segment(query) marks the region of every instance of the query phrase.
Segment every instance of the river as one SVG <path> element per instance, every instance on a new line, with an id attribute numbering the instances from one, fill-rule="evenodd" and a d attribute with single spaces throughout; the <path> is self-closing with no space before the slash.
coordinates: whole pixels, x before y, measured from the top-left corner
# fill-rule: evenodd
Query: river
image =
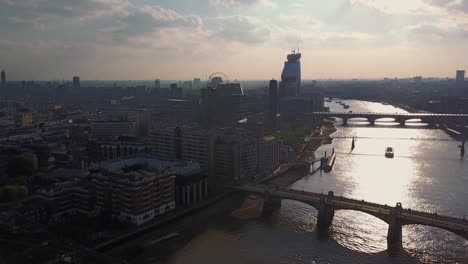
<path id="1" fill-rule="evenodd" d="M 317 211 L 310 206 L 296 201 L 283 200 L 279 209 L 256 220 L 242 221 L 234 219 L 227 215 L 209 215 L 206 219 L 190 222 L 199 230 L 186 239 L 179 250 L 166 256 L 165 263 L 325 263 L 415 263 L 426 262 L 449 263 L 466 263 L 468 254 L 468 242 L 450 232 L 426 226 L 403 226 L 403 252 L 390 256 L 386 251 L 387 224 L 372 216 L 354 211 L 336 211 L 329 237 L 320 237 L 315 230 Z M 290 186 L 295 189 L 323 193 L 333 191 L 337 195 L 390 205 L 401 202 L 403 207 L 459 217 L 468 214 L 468 162 L 459 155 L 458 142 L 453 140 L 441 130 L 424 128 L 420 122 L 415 121 L 403 128 L 388 120 L 379 120 L 376 127 L 371 127 L 361 120 L 350 120 L 347 127 L 342 126 L 339 120 L 335 122 L 338 130 L 332 135 L 334 143 L 318 148 L 317 155 L 334 150 L 339 156 L 332 172 L 327 174 L 316 173 L 308 175 Z M 401 109 L 378 103 L 349 100 L 343 100 L 355 112 L 406 112 Z M 126 259 L 131 263 L 158 263 L 153 256 L 158 249 L 149 249 L 141 257 Z M 387 146 L 394 147 L 395 157 L 389 160 L 383 156 Z M 339 103 L 325 103 L 333 111 L 345 111 Z M 357 139 L 354 149 L 351 153 L 351 139 L 354 135 Z M 183 228 L 178 228 L 178 232 L 183 233 Z"/>

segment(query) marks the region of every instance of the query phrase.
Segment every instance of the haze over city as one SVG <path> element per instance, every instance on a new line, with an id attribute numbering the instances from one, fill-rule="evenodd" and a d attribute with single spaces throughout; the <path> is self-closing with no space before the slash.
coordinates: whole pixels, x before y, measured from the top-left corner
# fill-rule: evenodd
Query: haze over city
<path id="1" fill-rule="evenodd" d="M 94 264 L 205 263 L 209 264 L 334 263 L 468 263 L 468 165 L 465 147 L 468 136 L 468 51 L 468 0 L 296 0 L 0 0 L 0 264 Z"/>
<path id="2" fill-rule="evenodd" d="M 7 69 L 10 80 L 60 80 L 78 74 L 84 79 L 92 80 L 159 79 L 173 80 L 203 77 L 214 71 L 229 72 L 230 77 L 237 79 L 268 79 L 276 76 L 280 73 L 285 53 L 298 47 L 306 54 L 303 59 L 303 79 L 407 77 L 418 75 L 440 77 L 453 76 L 454 70 L 468 68 L 468 54 L 466 47 L 468 36 L 468 0 L 439 1 L 435 0 L 411 0 L 407 1 L 361 0 L 301 1 L 244 0 L 162 1 L 91 0 L 73 1 L 41 0 L 0 0 L 0 68 Z"/>

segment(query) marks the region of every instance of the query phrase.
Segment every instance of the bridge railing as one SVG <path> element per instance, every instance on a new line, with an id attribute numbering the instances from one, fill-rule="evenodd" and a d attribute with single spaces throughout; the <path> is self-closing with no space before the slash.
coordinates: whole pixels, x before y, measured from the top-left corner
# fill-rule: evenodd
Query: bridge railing
<path id="1" fill-rule="evenodd" d="M 437 213 L 420 211 L 407 208 L 402 208 L 401 212 L 410 215 L 419 216 L 431 219 L 437 219 L 455 223 L 463 224 L 467 224 L 468 222 L 465 218 L 460 218 L 452 216 L 442 215 L 438 215 Z M 292 194 L 307 195 L 315 197 L 326 196 L 328 194 L 310 192 L 301 190 L 292 189 L 284 187 L 277 187 L 270 185 L 263 184 L 259 185 L 251 186 L 248 185 L 244 187 L 250 187 L 256 189 L 266 190 L 268 189 L 274 192 L 277 191 L 286 192 Z M 377 209 L 386 209 L 390 210 L 396 207 L 384 204 L 384 205 L 363 200 L 361 200 L 339 196 L 333 196 L 334 200 L 339 202 L 340 201 L 351 203 L 355 203 L 357 205 L 362 205 L 370 207 L 374 207 Z"/>

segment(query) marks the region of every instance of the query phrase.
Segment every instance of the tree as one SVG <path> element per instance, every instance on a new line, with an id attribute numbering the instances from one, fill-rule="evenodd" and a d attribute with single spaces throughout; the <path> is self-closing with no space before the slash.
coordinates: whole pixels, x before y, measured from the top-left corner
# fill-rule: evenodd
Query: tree
<path id="1" fill-rule="evenodd" d="M 27 197 L 29 192 L 27 187 L 23 185 L 5 185 L 4 187 L 0 188 L 0 201 L 5 202 L 17 201 L 23 199 Z"/>
<path id="2" fill-rule="evenodd" d="M 24 153 L 22 154 L 17 156 L 11 160 L 9 162 L 7 166 L 7 172 L 10 177 L 15 177 L 24 175 L 25 176 L 32 176 L 34 172 L 38 169 L 38 160 L 35 154 L 31 153 Z"/>
<path id="3" fill-rule="evenodd" d="M 49 185 L 54 183 L 58 181 L 56 178 L 50 175 L 44 174 L 46 173 L 38 172 L 34 177 L 34 181 L 33 179 L 34 184 L 41 185 Z"/>

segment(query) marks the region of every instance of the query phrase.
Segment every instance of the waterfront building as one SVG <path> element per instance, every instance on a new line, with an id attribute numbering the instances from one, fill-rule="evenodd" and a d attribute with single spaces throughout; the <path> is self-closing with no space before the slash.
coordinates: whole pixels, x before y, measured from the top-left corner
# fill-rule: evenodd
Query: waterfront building
<path id="1" fill-rule="evenodd" d="M 80 88 L 80 78 L 81 77 L 75 76 L 73 78 L 73 89 L 75 90 Z"/>
<path id="2" fill-rule="evenodd" d="M 208 175 L 201 173 L 182 174 L 176 175 L 176 186 L 175 199 L 177 207 L 187 207 L 195 205 L 205 200 L 208 196 Z"/>
<path id="3" fill-rule="evenodd" d="M 292 53 L 287 55 L 287 61 L 284 63 L 284 67 L 281 75 L 280 96 L 282 97 L 301 96 L 301 65 L 300 63 L 301 53 L 296 53 L 294 50 Z"/>
<path id="4" fill-rule="evenodd" d="M 279 163 L 279 145 L 277 139 L 273 136 L 264 136 L 258 140 L 258 172 L 267 175 L 271 173 L 278 167 Z"/>
<path id="5" fill-rule="evenodd" d="M 106 162 L 101 163 L 97 169 L 91 174 L 92 182 L 95 187 L 96 195 L 96 205 L 98 210 L 102 213 L 109 214 L 114 218 L 122 222 L 126 222 L 139 225 L 147 222 L 174 209 L 175 207 L 175 179 L 178 174 L 182 175 L 199 172 L 200 168 L 199 163 L 171 162 L 161 161 L 150 156 L 141 156 L 133 158 Z"/>

